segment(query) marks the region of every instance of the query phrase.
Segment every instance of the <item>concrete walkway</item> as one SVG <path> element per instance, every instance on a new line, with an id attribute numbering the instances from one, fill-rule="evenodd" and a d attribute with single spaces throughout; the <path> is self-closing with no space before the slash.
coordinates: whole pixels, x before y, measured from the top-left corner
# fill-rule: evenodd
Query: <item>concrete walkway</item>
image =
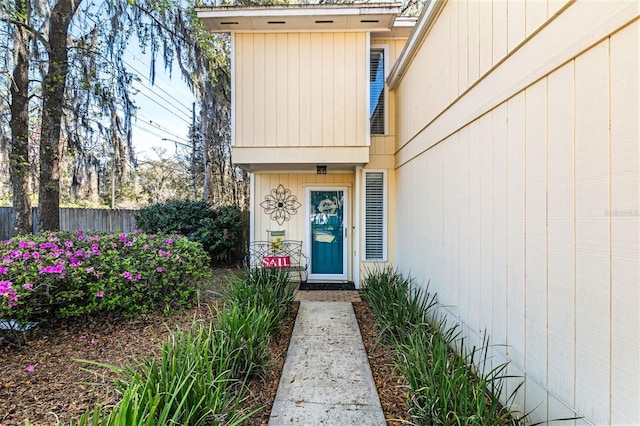
<path id="1" fill-rule="evenodd" d="M 308 302 L 302 301 L 300 305 L 277 394 L 268 424 L 272 426 L 283 425 L 347 425 L 374 426 L 386 424 L 354 312 L 350 302 Z"/>

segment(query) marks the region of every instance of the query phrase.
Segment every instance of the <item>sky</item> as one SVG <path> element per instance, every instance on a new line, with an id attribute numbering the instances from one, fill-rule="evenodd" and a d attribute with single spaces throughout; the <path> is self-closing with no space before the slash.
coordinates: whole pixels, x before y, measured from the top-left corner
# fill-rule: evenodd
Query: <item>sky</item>
<path id="1" fill-rule="evenodd" d="M 137 75 L 140 81 L 133 84 L 134 88 L 140 91 L 132 97 L 138 107 L 137 117 L 132 124 L 132 140 L 137 159 L 142 160 L 158 159 L 157 154 L 153 152 L 154 147 L 166 149 L 166 157 L 174 155 L 176 150 L 183 151 L 189 148 L 181 144 L 189 145 L 188 133 L 192 118 L 192 105 L 196 98 L 190 91 L 181 76 L 178 68 L 174 66 L 173 75 L 164 70 L 164 66 L 161 61 L 157 61 L 155 81 L 152 86 L 149 76 L 149 57 L 139 50 L 136 43 L 132 43 L 129 51 L 125 58 L 125 62 L 131 72 Z"/>

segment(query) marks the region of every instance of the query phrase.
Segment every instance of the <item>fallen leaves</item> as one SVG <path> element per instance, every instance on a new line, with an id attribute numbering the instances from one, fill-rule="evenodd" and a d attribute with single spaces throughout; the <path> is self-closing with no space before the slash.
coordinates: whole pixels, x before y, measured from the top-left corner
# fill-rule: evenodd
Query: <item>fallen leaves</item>
<path id="1" fill-rule="evenodd" d="M 113 387 L 113 373 L 92 367 L 89 372 L 84 365 L 74 360 L 85 359 L 121 366 L 128 365 L 131 356 L 159 356 L 161 343 L 168 335 L 168 329 L 189 326 L 194 318 L 210 318 L 212 310 L 208 304 L 203 305 L 168 317 L 161 314 L 150 314 L 141 318 L 126 320 L 105 316 L 72 321 L 61 321 L 56 324 L 39 329 L 22 349 L 0 347 L 1 382 L 0 387 L 0 425 L 22 425 L 27 417 L 32 423 L 46 425 L 59 420 L 67 423 L 98 403 L 115 402 L 118 396 Z M 378 343 L 375 319 L 366 302 L 353 304 L 383 409 L 389 425 L 401 425 L 409 417 L 403 381 L 394 367 L 391 352 Z M 246 423 L 250 426 L 267 425 L 270 411 L 278 386 L 297 312 L 297 303 L 294 310 L 284 320 L 282 331 L 271 343 L 272 364 L 270 369 L 250 384 L 250 394 L 247 400 L 247 411 L 265 406 Z M 32 373 L 25 370 L 28 365 L 37 366 Z"/>

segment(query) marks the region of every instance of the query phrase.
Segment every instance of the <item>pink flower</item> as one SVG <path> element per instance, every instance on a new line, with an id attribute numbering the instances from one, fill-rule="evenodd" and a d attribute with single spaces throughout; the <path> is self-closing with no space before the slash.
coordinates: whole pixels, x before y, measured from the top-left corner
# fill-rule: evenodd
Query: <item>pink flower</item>
<path id="1" fill-rule="evenodd" d="M 162 267 L 158 267 L 156 268 L 157 272 L 163 272 L 163 268 Z"/>
<path id="2" fill-rule="evenodd" d="M 128 279 L 132 279 L 132 274 L 130 272 L 126 271 L 123 273 L 123 277 Z"/>
<path id="3" fill-rule="evenodd" d="M 134 280 L 140 280 L 141 278 L 141 273 L 140 275 L 139 273 L 135 275 Z"/>
<path id="4" fill-rule="evenodd" d="M 33 365 L 29 365 L 26 367 L 26 371 L 29 372 L 33 372 L 35 370 L 35 366 Z"/>
<path id="5" fill-rule="evenodd" d="M 98 340 L 94 338 L 93 339 L 92 338 L 90 342 L 92 345 L 96 345 L 98 342 Z"/>
<path id="6" fill-rule="evenodd" d="M 0 281 L 0 296 L 7 294 L 9 294 L 9 292 L 12 288 L 12 282 L 10 281 Z"/>
<path id="7" fill-rule="evenodd" d="M 140 229 L 135 229 L 134 232 L 135 234 L 139 234 L 141 232 Z"/>
<path id="8" fill-rule="evenodd" d="M 7 268 L 3 267 L 0 267 L 0 274 L 6 274 L 7 272 Z"/>
<path id="9" fill-rule="evenodd" d="M 104 295 L 103 291 L 98 291 L 97 293 L 97 297 L 99 298 L 103 298 L 104 296 Z"/>
<path id="10" fill-rule="evenodd" d="M 33 289 L 33 284 L 29 283 L 25 283 L 23 286 L 24 289 L 30 291 Z"/>
<path id="11" fill-rule="evenodd" d="M 43 267 L 38 269 L 39 274 L 48 273 L 62 273 L 64 269 L 64 265 L 60 264 L 59 264 L 55 266 L 49 266 Z"/>
<path id="12" fill-rule="evenodd" d="M 174 240 L 170 238 L 166 240 L 166 244 L 168 245 L 172 244 Z"/>

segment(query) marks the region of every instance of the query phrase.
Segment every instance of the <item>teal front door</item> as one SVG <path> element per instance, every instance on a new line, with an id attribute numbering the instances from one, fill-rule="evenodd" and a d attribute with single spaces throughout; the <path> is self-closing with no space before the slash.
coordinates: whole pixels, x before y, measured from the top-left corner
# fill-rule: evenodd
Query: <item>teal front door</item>
<path id="1" fill-rule="evenodd" d="M 345 200 L 346 188 L 325 188 L 321 189 L 310 189 L 308 193 L 309 207 L 310 259 L 310 270 L 309 279 L 315 279 L 342 280 L 346 279 L 346 225 L 345 221 L 346 215 L 346 207 Z"/>

